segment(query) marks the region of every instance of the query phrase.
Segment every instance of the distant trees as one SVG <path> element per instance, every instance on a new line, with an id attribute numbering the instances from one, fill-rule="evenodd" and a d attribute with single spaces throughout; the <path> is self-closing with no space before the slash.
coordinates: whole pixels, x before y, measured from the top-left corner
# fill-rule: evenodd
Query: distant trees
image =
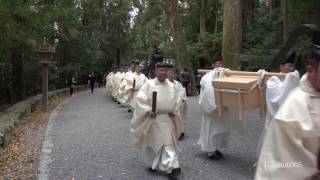
<path id="1" fill-rule="evenodd" d="M 191 64 L 187 55 L 187 49 L 185 41 L 184 32 L 183 32 L 181 23 L 180 16 L 178 9 L 177 2 L 176 0 L 165 0 L 165 11 L 169 21 L 170 29 L 171 34 L 174 42 L 176 55 L 176 59 L 177 65 L 179 68 L 183 68 L 183 67 L 191 69 Z"/>
<path id="2" fill-rule="evenodd" d="M 178 68 L 187 67 L 194 70 L 200 68 L 210 68 L 209 55 L 215 52 L 222 52 L 226 66 L 237 69 L 255 70 L 268 65 L 283 43 L 291 29 L 302 23 L 312 23 L 320 25 L 320 0 L 303 1 L 299 0 L 169 0 L 162 1 L 148 0 L 101 0 L 97 1 L 79 0 L 44 0 L 38 1 L 16 0 L 0 0 L 0 99 L 7 103 L 13 103 L 26 97 L 40 92 L 40 66 L 34 50 L 41 45 L 44 39 L 51 43 L 56 39 L 58 42 L 55 56 L 50 67 L 50 77 L 49 85 L 50 89 L 65 87 L 65 78 L 71 74 L 75 74 L 79 82 L 86 77 L 87 72 L 104 72 L 115 63 L 125 63 L 132 59 L 139 59 L 147 63 L 151 56 L 153 44 L 158 44 L 165 58 L 176 59 Z M 302 39 L 302 43 L 306 44 L 308 40 Z M 302 47 L 297 47 L 296 51 L 301 51 Z"/>
<path id="3" fill-rule="evenodd" d="M 242 42 L 242 4 L 241 0 L 224 0 L 224 6 L 223 10 L 224 12 L 223 19 L 224 17 L 223 26 L 223 33 L 222 52 L 225 66 L 231 68 L 240 69 L 240 57 Z"/>

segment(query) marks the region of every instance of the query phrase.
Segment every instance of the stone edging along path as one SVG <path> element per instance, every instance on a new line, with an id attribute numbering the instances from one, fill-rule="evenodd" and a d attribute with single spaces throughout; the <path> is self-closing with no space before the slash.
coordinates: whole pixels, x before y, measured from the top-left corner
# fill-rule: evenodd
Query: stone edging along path
<path id="1" fill-rule="evenodd" d="M 0 115 L 0 154 L 4 148 L 9 144 L 12 134 L 14 131 L 15 127 L 17 127 L 24 118 L 32 112 L 39 108 L 41 103 L 41 95 L 37 95 L 23 101 L 21 101 L 11 106 L 2 113 Z M 49 100 L 54 99 L 58 97 L 65 96 L 69 94 L 69 88 L 64 88 L 66 89 L 62 89 L 48 92 L 48 96 Z M 75 91 L 79 91 L 88 89 L 88 85 L 84 85 L 80 86 L 76 86 Z"/>

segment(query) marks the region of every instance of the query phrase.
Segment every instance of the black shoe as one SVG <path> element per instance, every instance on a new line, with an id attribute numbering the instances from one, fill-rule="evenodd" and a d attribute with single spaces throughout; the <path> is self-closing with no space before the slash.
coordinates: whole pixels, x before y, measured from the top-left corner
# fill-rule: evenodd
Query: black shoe
<path id="1" fill-rule="evenodd" d="M 173 169 L 172 172 L 167 175 L 170 180 L 178 180 L 178 178 L 181 173 L 181 168 L 175 168 L 177 169 Z"/>
<path id="2" fill-rule="evenodd" d="M 220 159 L 224 157 L 224 155 L 218 150 L 217 149 L 214 153 L 216 156 L 220 158 Z"/>
<path id="3" fill-rule="evenodd" d="M 184 138 L 185 133 L 183 133 L 185 132 L 181 133 L 180 137 L 177 139 L 180 141 L 182 141 Z"/>
<path id="4" fill-rule="evenodd" d="M 207 157 L 211 160 L 220 160 L 221 158 L 214 153 L 211 155 Z"/>
<path id="5" fill-rule="evenodd" d="M 168 179 L 171 180 L 179 180 L 178 176 L 172 175 L 172 173 L 171 173 L 167 175 Z"/>
<path id="6" fill-rule="evenodd" d="M 133 111 L 130 109 L 128 109 L 128 113 L 131 113 Z"/>
<path id="7" fill-rule="evenodd" d="M 157 171 L 155 170 L 150 167 L 148 167 L 148 171 L 152 173 L 155 173 Z"/>

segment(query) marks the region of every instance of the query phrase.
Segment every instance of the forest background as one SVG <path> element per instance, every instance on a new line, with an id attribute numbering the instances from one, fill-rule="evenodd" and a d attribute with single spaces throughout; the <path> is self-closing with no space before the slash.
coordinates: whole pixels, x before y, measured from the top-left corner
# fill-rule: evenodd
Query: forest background
<path id="1" fill-rule="evenodd" d="M 49 67 L 49 89 L 52 90 L 66 87 L 65 79 L 74 74 L 79 85 L 87 82 L 88 72 L 103 73 L 109 72 L 112 64 L 124 64 L 137 59 L 146 63 L 150 60 L 154 45 L 158 44 L 165 59 L 175 59 L 177 69 L 186 68 L 193 71 L 199 68 L 210 68 L 210 61 L 217 52 L 222 54 L 226 66 L 233 69 L 254 70 L 267 67 L 285 41 L 290 31 L 300 24 L 313 24 L 320 25 L 320 0 L 314 0 L 156 0 L 0 0 L 0 110 L 11 104 L 41 92 L 41 67 L 38 56 L 34 51 L 44 43 L 55 44 L 56 50 Z M 302 37 L 294 48 L 297 54 L 301 54 L 303 47 L 310 43 L 308 37 Z"/>

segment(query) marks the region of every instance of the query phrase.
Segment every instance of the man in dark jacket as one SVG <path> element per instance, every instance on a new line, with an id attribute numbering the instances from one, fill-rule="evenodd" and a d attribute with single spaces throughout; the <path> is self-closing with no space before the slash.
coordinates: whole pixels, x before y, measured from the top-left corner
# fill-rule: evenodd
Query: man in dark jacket
<path id="1" fill-rule="evenodd" d="M 88 84 L 89 84 L 91 89 L 91 93 L 95 92 L 94 91 L 95 79 L 93 72 L 92 74 L 89 74 Z"/>
<path id="2" fill-rule="evenodd" d="M 183 70 L 180 75 L 180 78 L 182 86 L 186 89 L 186 93 L 188 97 L 189 96 L 191 95 L 191 89 L 190 87 L 191 83 L 190 85 L 191 81 L 191 74 L 188 70 L 187 68 L 183 68 Z"/>

